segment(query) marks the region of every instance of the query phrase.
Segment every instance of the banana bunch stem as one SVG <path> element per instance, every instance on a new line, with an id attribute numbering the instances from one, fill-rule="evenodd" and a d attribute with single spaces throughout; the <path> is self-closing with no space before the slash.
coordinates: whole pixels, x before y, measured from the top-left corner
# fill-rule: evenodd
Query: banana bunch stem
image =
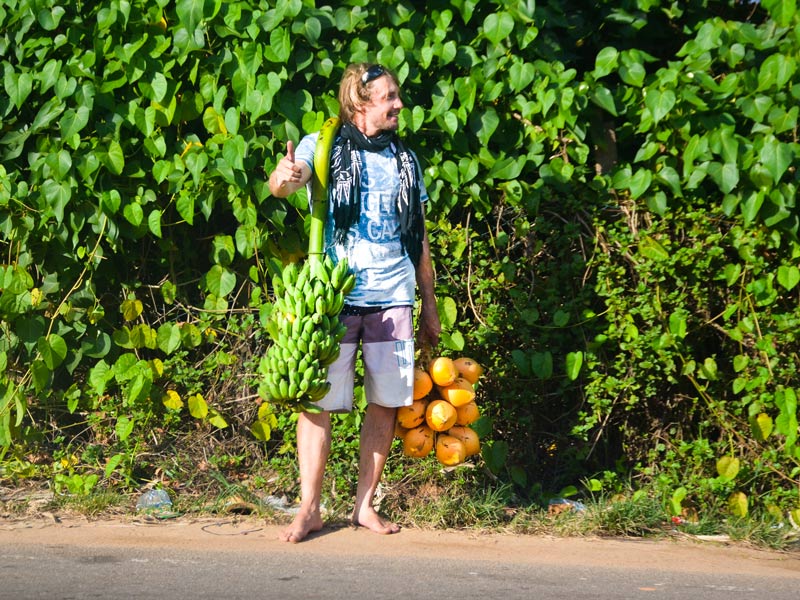
<path id="1" fill-rule="evenodd" d="M 259 388 L 259 395 L 277 404 L 286 405 L 296 410 L 315 410 L 314 403 L 321 399 L 331 387 L 327 379 L 328 366 L 339 356 L 340 342 L 347 329 L 338 318 L 346 297 L 355 284 L 355 277 L 349 270 L 345 260 L 334 263 L 333 259 L 324 253 L 324 231 L 327 212 L 327 189 L 330 151 L 339 127 L 339 118 L 331 118 L 323 125 L 318 138 L 314 161 L 308 259 L 301 265 L 290 263 L 274 271 L 272 282 L 275 299 L 272 311 L 265 326 L 273 342 L 261 360 L 259 371 L 263 376 Z"/>

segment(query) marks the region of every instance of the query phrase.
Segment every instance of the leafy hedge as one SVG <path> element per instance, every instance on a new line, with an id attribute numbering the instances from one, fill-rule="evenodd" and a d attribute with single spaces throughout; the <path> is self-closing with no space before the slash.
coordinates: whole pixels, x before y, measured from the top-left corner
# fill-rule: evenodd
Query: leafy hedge
<path id="1" fill-rule="evenodd" d="M 276 427 L 291 442 L 288 416 L 272 414 L 253 392 L 264 342 L 258 319 L 269 311 L 268 263 L 302 258 L 308 217 L 303 193 L 286 201 L 270 198 L 265 179 L 287 142 L 316 129 L 336 110 L 336 82 L 349 61 L 378 61 L 398 71 L 405 95 L 402 129 L 424 164 L 444 334 L 442 352 L 470 355 L 488 367 L 482 394 L 485 465 L 529 498 L 584 480 L 592 490 L 621 488 L 630 475 L 658 485 L 671 500 L 672 510 L 727 501 L 740 513 L 747 504 L 786 506 L 797 504 L 800 452 L 797 442 L 798 211 L 795 202 L 797 181 L 798 17 L 794 1 L 685 3 L 656 0 L 584 3 L 441 0 L 425 3 L 352 0 L 334 7 L 301 1 L 111 0 L 72 6 L 45 0 L 19 0 L 0 7 L 0 62 L 3 71 L 0 200 L 3 259 L 0 302 L 0 447 L 16 449 L 52 443 L 89 444 L 84 470 L 68 461 L 60 482 L 78 491 L 93 468 L 131 483 L 158 468 L 151 456 L 185 438 L 237 442 L 269 460 Z M 349 437 L 339 448 L 348 457 L 354 452 Z"/>

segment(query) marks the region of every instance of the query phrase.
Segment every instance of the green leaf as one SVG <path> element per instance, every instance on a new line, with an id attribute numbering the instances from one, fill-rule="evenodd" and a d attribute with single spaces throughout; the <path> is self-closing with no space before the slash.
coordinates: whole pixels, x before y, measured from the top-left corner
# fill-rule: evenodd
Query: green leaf
<path id="1" fill-rule="evenodd" d="M 481 450 L 481 455 L 491 472 L 497 474 L 501 473 L 506 465 L 509 450 L 508 443 L 501 440 L 490 443 L 483 444 Z"/>
<path id="2" fill-rule="evenodd" d="M 772 418 L 767 413 L 760 413 L 757 415 L 752 416 L 749 420 L 753 436 L 757 441 L 762 442 L 766 441 L 772 433 L 774 425 Z"/>
<path id="3" fill-rule="evenodd" d="M 484 20 L 483 25 L 483 31 L 488 41 L 495 45 L 499 45 L 507 41 L 508 37 L 514 29 L 514 19 L 512 15 L 504 11 L 490 13 Z"/>
<path id="4" fill-rule="evenodd" d="M 252 424 L 250 428 L 250 431 L 253 436 L 260 441 L 266 442 L 270 440 L 271 436 L 272 428 L 266 421 L 258 420 Z"/>
<path id="5" fill-rule="evenodd" d="M 176 202 L 176 208 L 179 214 L 189 225 L 193 225 L 193 221 L 195 209 L 195 196 L 191 193 L 185 190 L 182 190 Z"/>
<path id="6" fill-rule="evenodd" d="M 761 4 L 769 13 L 772 18 L 777 22 L 779 26 L 784 27 L 791 24 L 796 12 L 796 0 L 761 0 Z"/>
<path id="7" fill-rule="evenodd" d="M 598 54 L 595 60 L 595 66 L 592 74 L 597 80 L 609 74 L 617 68 L 619 53 L 616 48 L 608 46 L 602 49 Z"/>
<path id="8" fill-rule="evenodd" d="M 680 487 L 675 489 L 670 499 L 669 507 L 670 509 L 670 513 L 675 516 L 680 516 L 682 513 L 682 502 L 686 497 L 688 493 L 686 487 Z"/>
<path id="9" fill-rule="evenodd" d="M 719 477 L 727 481 L 732 481 L 738 475 L 740 467 L 740 462 L 738 458 L 730 456 L 724 456 L 717 460 L 716 466 Z"/>
<path id="10" fill-rule="evenodd" d="M 120 442 L 124 442 L 130 435 L 133 431 L 135 425 L 135 421 L 126 416 L 119 416 L 115 426 L 115 432 Z"/>
<path id="11" fill-rule="evenodd" d="M 140 348 L 155 349 L 157 336 L 155 331 L 149 325 L 141 323 L 133 327 L 130 331 L 130 342 L 133 348 Z"/>
<path id="12" fill-rule="evenodd" d="M 669 318 L 669 330 L 672 335 L 679 339 L 684 339 L 687 334 L 687 324 L 686 313 L 683 311 L 674 311 Z"/>
<path id="13" fill-rule="evenodd" d="M 121 313 L 124 319 L 129 322 L 138 318 L 143 313 L 143 305 L 141 301 L 137 299 L 125 299 L 120 306 Z"/>
<path id="14" fill-rule="evenodd" d="M 531 355 L 531 370 L 539 379 L 546 380 L 552 377 L 553 371 L 553 357 L 551 351 L 546 351 L 542 352 L 536 352 Z"/>
<path id="15" fill-rule="evenodd" d="M 623 82 L 630 86 L 637 88 L 641 88 L 644 84 L 646 73 L 645 67 L 639 62 L 629 62 L 631 63 L 621 65 L 619 68 L 619 75 Z"/>
<path id="16" fill-rule="evenodd" d="M 523 377 L 529 377 L 531 374 L 531 362 L 527 354 L 523 351 L 519 349 L 514 349 L 511 353 L 512 359 Z"/>
<path id="17" fill-rule="evenodd" d="M 463 350 L 465 343 L 463 335 L 458 331 L 452 331 L 450 332 L 442 332 L 441 337 L 443 346 L 450 350 L 457 351 L 457 352 Z"/>
<path id="18" fill-rule="evenodd" d="M 157 330 L 156 340 L 158 348 L 167 355 L 171 354 L 179 348 L 181 343 L 181 338 L 180 327 L 174 323 L 163 323 Z"/>
<path id="19" fill-rule="evenodd" d="M 800 283 L 800 270 L 797 266 L 791 265 L 792 266 L 780 265 L 777 270 L 777 282 L 788 291 L 790 291 Z"/>
<path id="20" fill-rule="evenodd" d="M 614 116 L 618 116 L 618 111 L 616 107 L 614 98 L 610 90 L 603 86 L 598 86 L 591 95 L 591 100 L 596 104 Z"/>
<path id="21" fill-rule="evenodd" d="M 33 87 L 33 77 L 28 73 L 24 73 L 16 74 L 12 66 L 6 63 L 4 82 L 4 90 L 13 104 L 20 109 L 27 99 L 31 92 Z"/>
<path id="22" fill-rule="evenodd" d="M 641 196 L 650 186 L 652 182 L 652 170 L 642 168 L 637 170 L 635 174 L 628 180 L 627 184 L 630 190 L 632 199 L 635 199 Z"/>
<path id="23" fill-rule="evenodd" d="M 775 430 L 785 438 L 785 449 L 788 454 L 791 454 L 798 437 L 797 396 L 793 388 L 785 388 L 777 391 L 774 396 L 776 405 L 780 411 L 775 421 Z"/>
<path id="24" fill-rule="evenodd" d="M 671 90 L 648 89 L 645 98 L 645 104 L 653 118 L 654 123 L 657 123 L 667 116 L 670 111 L 674 106 L 676 101 L 675 93 Z"/>
<path id="25" fill-rule="evenodd" d="M 574 381 L 579 377 L 583 362 L 583 352 L 579 351 L 567 353 L 565 361 L 566 371 L 567 376 L 570 381 Z"/>
<path id="26" fill-rule="evenodd" d="M 196 325 L 192 323 L 187 323 L 181 326 L 180 325 L 181 340 L 182 344 L 188 348 L 197 348 L 202 342 L 202 334 Z"/>
<path id="27" fill-rule="evenodd" d="M 517 158 L 510 156 L 501 158 L 495 162 L 489 172 L 488 177 L 493 179 L 512 180 L 516 179 L 520 174 L 525 163 L 525 157 Z"/>
<path id="28" fill-rule="evenodd" d="M 59 123 L 62 138 L 70 138 L 84 129 L 89 121 L 91 111 L 87 106 L 82 105 L 74 109 L 67 110 L 60 120 Z"/>
<path id="29" fill-rule="evenodd" d="M 270 62 L 282 65 L 288 62 L 291 54 L 291 44 L 290 33 L 286 28 L 278 27 L 270 32 L 270 38 L 269 45 L 265 46 L 264 57 Z"/>
<path id="30" fill-rule="evenodd" d="M 106 384 L 114 377 L 114 373 L 110 365 L 103 360 L 100 360 L 90 371 L 88 380 L 93 392 L 99 396 L 105 392 Z"/>
<path id="31" fill-rule="evenodd" d="M 104 331 L 97 330 L 85 336 L 81 343 L 81 350 L 84 355 L 94 358 L 101 358 L 105 356 L 110 352 L 112 344 L 110 335 Z"/>
<path id="32" fill-rule="evenodd" d="M 735 492 L 728 498 L 728 508 L 734 516 L 742 518 L 746 517 L 748 513 L 748 496 L 742 492 Z"/>
<path id="33" fill-rule="evenodd" d="M 182 410 L 184 405 L 183 401 L 177 391 L 173 390 L 167 390 L 162 397 L 162 403 L 168 410 L 178 411 Z"/>
<path id="34" fill-rule="evenodd" d="M 570 317 L 570 313 L 566 311 L 560 310 L 556 310 L 553 316 L 553 322 L 556 327 L 565 327 L 569 323 Z"/>
<path id="35" fill-rule="evenodd" d="M 224 266 L 230 265 L 234 258 L 235 254 L 235 248 L 233 238 L 228 235 L 218 235 L 213 238 L 212 245 L 212 260 L 217 264 Z"/>
<path id="36" fill-rule="evenodd" d="M 763 190 L 759 190 L 757 191 L 752 191 L 740 204 L 741 210 L 745 225 L 748 226 L 754 222 L 757 217 L 765 198 L 765 194 Z"/>
<path id="37" fill-rule="evenodd" d="M 487 146 L 491 137 L 496 130 L 500 122 L 499 116 L 495 110 L 490 108 L 479 114 L 479 124 L 477 128 L 473 126 L 473 131 L 483 146 Z"/>
<path id="38" fill-rule="evenodd" d="M 37 359 L 32 362 L 30 370 L 35 390 L 39 393 L 43 391 L 49 387 L 52 373 L 52 369 L 47 366 L 43 360 Z"/>
<path id="39" fill-rule="evenodd" d="M 536 70 L 533 64 L 519 61 L 513 63 L 509 70 L 509 75 L 512 89 L 516 92 L 527 90 L 536 75 Z"/>
<path id="40" fill-rule="evenodd" d="M 232 292 L 236 285 L 236 275 L 229 269 L 220 265 L 213 265 L 205 277 L 206 286 L 209 292 L 214 295 L 223 298 Z"/>
<path id="41" fill-rule="evenodd" d="M 144 217 L 144 212 L 142 206 L 134 200 L 123 207 L 123 215 L 128 222 L 135 227 L 139 227 L 143 223 Z"/>
<path id="42" fill-rule="evenodd" d="M 228 427 L 228 423 L 220 413 L 215 409 L 210 409 L 208 419 L 209 423 L 213 426 L 219 429 L 223 429 Z"/>
<path id="43" fill-rule="evenodd" d="M 197 393 L 189 397 L 187 401 L 189 410 L 191 416 L 197 419 L 205 419 L 208 414 L 208 406 L 204 398 L 201 394 Z"/>
<path id="44" fill-rule="evenodd" d="M 121 146 L 117 140 L 112 140 L 109 144 L 106 156 L 106 165 L 113 173 L 118 175 L 122 173 L 125 165 L 125 158 Z"/>
<path id="45" fill-rule="evenodd" d="M 156 237 L 160 239 L 162 236 L 161 225 L 162 213 L 159 209 L 154 209 L 149 213 L 147 221 L 149 231 Z"/>
<path id="46" fill-rule="evenodd" d="M 57 334 L 53 333 L 48 336 L 39 338 L 37 342 L 37 348 L 45 364 L 50 370 L 54 370 L 62 363 L 66 356 L 68 351 L 67 345 L 64 339 Z"/>
<path id="47" fill-rule="evenodd" d="M 49 178 L 44 183 L 42 187 L 42 191 L 47 203 L 49 206 L 58 223 L 64 222 L 64 214 L 66 206 L 71 198 L 72 194 L 72 188 L 67 181 L 57 182 Z"/>
<path id="48" fill-rule="evenodd" d="M 445 297 L 437 298 L 437 308 L 442 327 L 446 329 L 452 328 L 456 323 L 458 316 L 457 304 L 454 299 L 446 295 Z"/>
<path id="49" fill-rule="evenodd" d="M 666 248 L 659 242 L 650 236 L 643 236 L 639 242 L 639 251 L 641 255 L 652 260 L 659 261 L 663 261 L 668 259 L 670 255 Z"/>
<path id="50" fill-rule="evenodd" d="M 108 478 L 111 476 L 118 466 L 126 456 L 124 453 L 119 453 L 109 458 L 105 466 L 104 473 L 105 477 Z"/>
<path id="51" fill-rule="evenodd" d="M 718 367 L 716 362 L 713 357 L 707 357 L 703 363 L 700 367 L 698 371 L 698 376 L 707 380 L 714 381 L 718 379 Z"/>
<path id="52" fill-rule="evenodd" d="M 773 183 L 778 183 L 782 176 L 792 163 L 793 157 L 793 152 L 790 145 L 779 141 L 778 139 L 770 135 L 764 140 L 764 144 L 759 154 L 760 161 L 772 177 Z"/>
<path id="53" fill-rule="evenodd" d="M 181 24 L 191 33 L 196 29 L 204 17 L 204 6 L 207 0 L 178 0 L 176 7 L 176 13 Z"/>

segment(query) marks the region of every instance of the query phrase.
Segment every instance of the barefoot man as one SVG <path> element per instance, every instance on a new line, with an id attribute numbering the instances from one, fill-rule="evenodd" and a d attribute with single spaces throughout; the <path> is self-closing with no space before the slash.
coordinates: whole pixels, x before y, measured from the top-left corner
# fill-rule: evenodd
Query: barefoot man
<path id="1" fill-rule="evenodd" d="M 441 328 L 436 308 L 433 273 L 423 207 L 428 198 L 416 156 L 397 136 L 398 116 L 403 106 L 397 76 L 381 65 L 362 63 L 349 65 L 342 76 L 339 92 L 341 128 L 331 151 L 328 208 L 325 233 L 326 252 L 336 261 L 345 258 L 356 277 L 356 285 L 348 296 L 340 317 L 347 329 L 338 359 L 329 368 L 330 391 L 318 404 L 322 412 L 301 412 L 297 425 L 298 458 L 301 488 L 301 506 L 292 523 L 279 535 L 283 541 L 298 542 L 324 525 L 320 510 L 323 476 L 331 445 L 331 413 L 352 411 L 356 355 L 360 345 L 364 367 L 364 387 L 368 405 L 361 429 L 359 471 L 352 522 L 384 535 L 399 531 L 398 525 L 379 516 L 372 503 L 392 443 L 397 408 L 412 404 L 414 355 L 413 309 L 418 289 L 421 304 L 417 332 L 417 344 L 437 347 Z M 310 182 L 317 134 L 304 137 L 296 148 L 288 141 L 286 156 L 279 161 L 269 180 L 271 194 L 285 198 Z"/>

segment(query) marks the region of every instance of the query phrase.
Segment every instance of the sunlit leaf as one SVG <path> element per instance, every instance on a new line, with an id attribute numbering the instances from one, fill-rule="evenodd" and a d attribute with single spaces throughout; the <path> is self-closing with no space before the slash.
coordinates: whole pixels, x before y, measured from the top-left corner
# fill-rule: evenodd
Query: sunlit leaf
<path id="1" fill-rule="evenodd" d="M 735 516 L 742 518 L 747 517 L 749 508 L 748 505 L 748 496 L 742 492 L 735 492 L 728 498 L 728 507 L 731 513 Z"/>
<path id="2" fill-rule="evenodd" d="M 738 458 L 730 456 L 724 456 L 717 460 L 716 466 L 718 475 L 723 479 L 730 481 L 734 479 L 739 472 L 740 467 L 740 463 Z"/>
<path id="3" fill-rule="evenodd" d="M 124 319 L 129 322 L 138 318 L 143 313 L 143 305 L 141 301 L 137 299 L 127 299 L 122 302 L 120 309 Z"/>
<path id="4" fill-rule="evenodd" d="M 583 363 L 583 352 L 579 351 L 567 353 L 565 360 L 566 372 L 567 376 L 571 381 L 575 381 L 579 376 Z"/>
<path id="5" fill-rule="evenodd" d="M 209 409 L 204 397 L 198 393 L 188 397 L 187 401 L 189 410 L 191 416 L 197 419 L 204 419 L 207 417 Z"/>
<path id="6" fill-rule="evenodd" d="M 773 420 L 767 413 L 761 413 L 750 418 L 751 431 L 755 439 L 760 442 L 767 441 L 773 430 Z"/>
<path id="7" fill-rule="evenodd" d="M 171 410 L 178 411 L 182 409 L 184 405 L 183 401 L 177 391 L 173 390 L 168 390 L 162 397 L 162 402 L 165 407 Z"/>

